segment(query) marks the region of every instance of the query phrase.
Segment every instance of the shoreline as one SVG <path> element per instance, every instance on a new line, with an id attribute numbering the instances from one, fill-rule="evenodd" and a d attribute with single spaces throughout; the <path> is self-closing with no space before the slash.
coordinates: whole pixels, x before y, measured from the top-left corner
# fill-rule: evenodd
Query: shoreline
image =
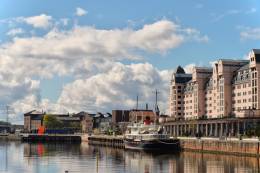
<path id="1" fill-rule="evenodd" d="M 206 153 L 219 154 L 225 154 L 241 156 L 245 156 L 260 157 L 260 141 L 256 139 L 247 139 L 241 140 L 233 138 L 222 139 L 216 138 L 203 138 L 197 139 L 199 138 L 178 137 L 180 144 L 180 151 L 186 151 Z M 81 138 L 81 142 L 88 142 L 89 145 L 105 146 L 115 148 L 124 148 L 123 136 L 118 136 L 96 135 L 88 136 L 87 138 L 88 140 L 84 139 L 87 137 L 84 135 L 80 135 Z M 44 140 L 40 135 L 38 139 L 32 138 L 24 141 L 21 135 L 14 134 L 10 134 L 6 136 L 4 135 L 0 135 L 0 141 L 10 141 L 33 142 L 61 142 L 59 137 L 57 138 L 58 135 L 51 135 L 56 137 L 52 140 Z M 71 137 L 69 137 L 71 142 L 76 142 L 73 140 L 71 140 Z M 80 141 L 76 139 L 77 143 Z M 51 136 L 45 135 L 43 135 L 49 137 Z"/>
<path id="2" fill-rule="evenodd" d="M 21 136 L 16 134 L 9 134 L 7 135 L 0 135 L 0 141 L 4 141 L 2 140 L 9 141 L 21 141 Z"/>
<path id="3" fill-rule="evenodd" d="M 188 151 L 204 153 L 221 154 L 225 154 L 241 156 L 245 156 L 260 157 L 260 141 L 258 140 L 240 140 L 236 139 L 230 140 L 224 140 L 217 138 L 203 138 L 199 139 L 195 138 L 177 138 L 180 142 L 180 151 Z M 123 138 L 122 136 L 118 137 L 98 135 L 93 135 L 95 136 L 90 136 L 88 139 L 90 145 L 94 145 L 105 146 L 116 148 L 124 148 Z"/>

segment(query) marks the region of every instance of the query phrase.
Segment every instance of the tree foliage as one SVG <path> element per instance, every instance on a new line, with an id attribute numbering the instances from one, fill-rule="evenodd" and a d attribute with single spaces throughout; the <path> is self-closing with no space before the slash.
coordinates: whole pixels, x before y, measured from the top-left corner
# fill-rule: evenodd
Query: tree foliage
<path id="1" fill-rule="evenodd" d="M 260 137 L 260 124 L 259 123 L 253 126 L 251 126 L 251 127 L 246 129 L 246 135 L 250 137 L 252 136 L 256 136 Z"/>
<path id="2" fill-rule="evenodd" d="M 63 123 L 56 118 L 55 116 L 51 115 L 44 115 L 43 122 L 44 126 L 49 129 L 59 129 L 63 127 Z"/>

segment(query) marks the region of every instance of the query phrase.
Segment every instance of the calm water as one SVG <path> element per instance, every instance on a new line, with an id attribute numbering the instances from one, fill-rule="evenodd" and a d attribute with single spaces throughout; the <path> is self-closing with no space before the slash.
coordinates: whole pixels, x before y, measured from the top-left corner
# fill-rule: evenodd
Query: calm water
<path id="1" fill-rule="evenodd" d="M 67 170 L 72 173 L 80 172 L 99 173 L 157 173 L 180 173 L 184 172 L 191 173 L 201 173 L 205 172 L 216 173 L 246 173 L 259 172 L 259 159 L 252 157 L 242 157 L 222 155 L 206 154 L 190 152 L 186 152 L 178 154 L 158 154 L 156 155 L 138 152 L 126 151 L 119 149 L 89 146 L 88 144 L 36 144 L 0 142 L 0 172 L 20 173 L 24 172 L 43 173 L 63 173 Z"/>

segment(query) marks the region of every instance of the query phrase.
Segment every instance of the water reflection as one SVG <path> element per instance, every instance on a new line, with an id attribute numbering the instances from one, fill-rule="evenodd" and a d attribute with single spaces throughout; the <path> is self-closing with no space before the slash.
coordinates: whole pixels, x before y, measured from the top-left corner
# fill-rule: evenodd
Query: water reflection
<path id="1" fill-rule="evenodd" d="M 80 144 L 60 143 L 39 144 L 19 143 L 14 143 L 0 142 L 0 172 L 12 172 L 16 173 L 27 172 L 39 173 L 56 172 L 64 173 L 67 169 L 70 172 L 112 173 L 113 172 L 119 173 L 123 172 L 128 173 L 200 173 L 250 173 L 259 172 L 259 159 L 254 157 L 242 157 L 227 155 L 206 154 L 191 152 L 184 152 L 177 154 L 152 154 L 140 152 L 129 151 L 125 151 L 121 149 L 116 149 L 105 147 L 90 146 L 85 143 Z"/>

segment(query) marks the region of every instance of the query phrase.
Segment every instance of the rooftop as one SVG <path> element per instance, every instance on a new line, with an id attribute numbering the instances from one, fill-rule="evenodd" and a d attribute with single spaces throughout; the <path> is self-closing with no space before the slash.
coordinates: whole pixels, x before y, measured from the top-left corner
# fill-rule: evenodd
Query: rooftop
<path id="1" fill-rule="evenodd" d="M 260 54 L 260 49 L 253 49 L 253 52 L 256 54 Z"/>
<path id="2" fill-rule="evenodd" d="M 175 71 L 176 74 L 185 74 L 185 70 L 180 66 L 179 65 Z"/>

